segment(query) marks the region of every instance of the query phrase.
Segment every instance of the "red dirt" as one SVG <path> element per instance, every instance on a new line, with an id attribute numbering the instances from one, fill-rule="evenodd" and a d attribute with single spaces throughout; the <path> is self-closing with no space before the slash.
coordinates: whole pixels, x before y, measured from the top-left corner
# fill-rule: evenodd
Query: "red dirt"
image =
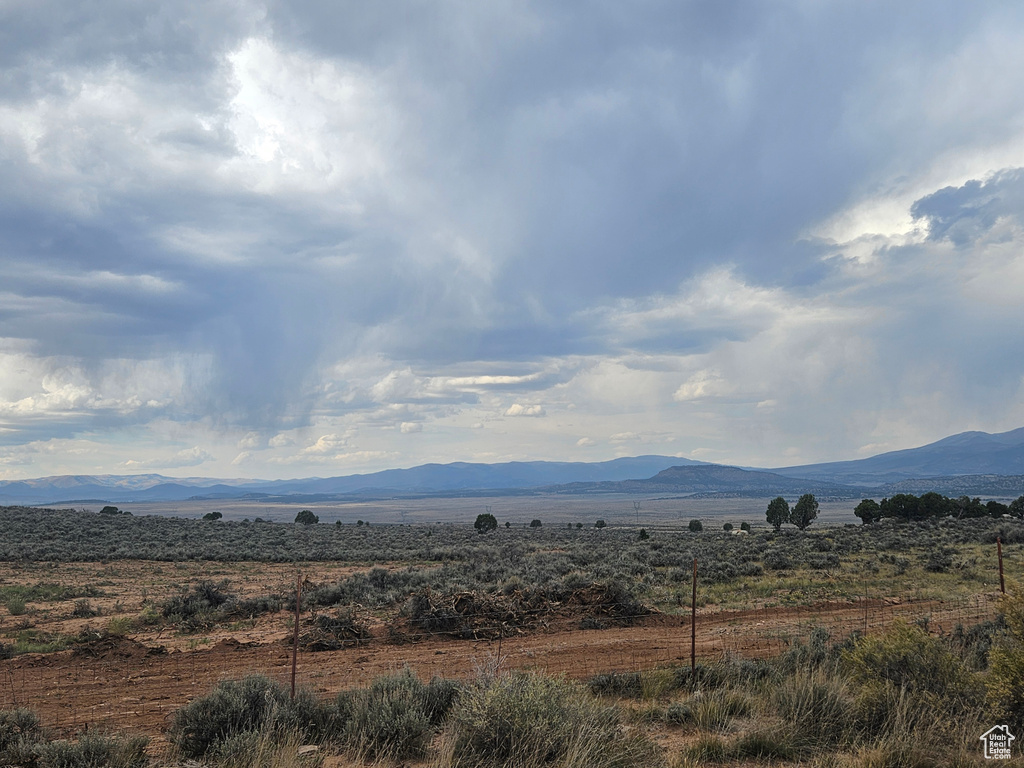
<path id="1" fill-rule="evenodd" d="M 219 638 L 211 647 L 187 651 L 177 637 L 172 650 L 150 636 L 147 644 L 131 638 L 107 638 L 71 651 L 43 655 L 30 653 L 0 662 L 0 709 L 26 705 L 36 711 L 45 725 L 72 733 L 93 724 L 114 729 L 136 729 L 156 736 L 166 730 L 173 712 L 195 697 L 206 693 L 220 680 L 259 671 L 288 684 L 291 666 L 291 651 L 277 615 L 277 631 L 259 642 L 238 641 L 237 636 L 252 639 L 253 630 Z M 354 648 L 298 654 L 298 683 L 328 697 L 345 688 L 362 685 L 378 675 L 408 666 L 423 678 L 439 675 L 462 679 L 498 669 L 535 669 L 582 679 L 607 671 L 628 671 L 688 663 L 690 654 L 689 618 L 685 616 L 652 615 L 632 626 L 595 630 L 578 630 L 578 621 L 560 617 L 536 633 L 497 640 L 465 641 L 439 637 L 398 645 L 375 639 Z M 698 614 L 697 660 L 708 661 L 732 652 L 744 657 L 763 657 L 783 652 L 794 638 L 805 636 L 811 626 L 827 626 L 835 637 L 857 630 L 873 632 L 897 619 L 924 621 L 932 632 L 949 632 L 958 622 L 968 626 L 996 615 L 995 596 L 982 595 L 967 602 L 877 600 L 821 604 L 813 606 Z"/>

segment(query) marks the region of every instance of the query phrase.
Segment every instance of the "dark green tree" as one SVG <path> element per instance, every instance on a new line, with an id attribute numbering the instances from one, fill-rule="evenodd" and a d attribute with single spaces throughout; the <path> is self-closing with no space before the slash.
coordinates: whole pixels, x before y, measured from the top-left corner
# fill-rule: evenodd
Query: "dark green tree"
<path id="1" fill-rule="evenodd" d="M 542 521 L 538 519 L 534 519 L 530 521 L 529 527 L 533 528 L 537 528 L 542 527 Z"/>
<path id="2" fill-rule="evenodd" d="M 883 498 L 880 504 L 882 518 L 883 517 L 899 518 L 905 520 L 910 520 L 917 519 L 920 503 L 920 499 L 916 496 L 912 494 L 896 494 L 890 498 Z"/>
<path id="3" fill-rule="evenodd" d="M 121 514 L 120 510 L 115 506 L 108 506 L 103 507 L 98 514 L 111 515 L 117 515 Z"/>
<path id="4" fill-rule="evenodd" d="M 1009 507 L 995 500 L 991 500 L 986 503 L 986 508 L 990 517 L 1000 517 L 1004 514 L 1009 514 Z"/>
<path id="5" fill-rule="evenodd" d="M 1024 495 L 1022 495 L 1009 504 L 1009 514 L 1018 518 L 1024 517 Z"/>
<path id="6" fill-rule="evenodd" d="M 788 503 L 784 497 L 778 496 L 770 502 L 767 508 L 766 513 L 767 522 L 773 526 L 776 531 L 780 530 L 783 523 L 789 522 L 790 518 L 790 509 Z"/>
<path id="7" fill-rule="evenodd" d="M 223 516 L 222 512 L 216 511 L 212 511 L 203 515 L 203 520 L 208 521 L 215 521 L 220 520 Z"/>
<path id="8" fill-rule="evenodd" d="M 639 540 L 645 540 L 649 539 L 649 535 L 645 528 L 641 528 L 639 532 L 639 537 L 638 535 Z"/>
<path id="9" fill-rule="evenodd" d="M 294 522 L 298 524 L 309 525 L 319 523 L 319 518 L 310 510 L 302 510 L 297 515 Z"/>
<path id="10" fill-rule="evenodd" d="M 813 494 L 808 493 L 802 495 L 798 500 L 791 513 L 791 522 L 801 530 L 805 530 L 813 521 L 817 516 L 820 505 Z"/>
<path id="11" fill-rule="evenodd" d="M 861 519 L 863 524 L 867 525 L 875 522 L 881 518 L 881 509 L 879 504 L 872 499 L 863 499 L 854 510 L 854 514 Z"/>
<path id="12" fill-rule="evenodd" d="M 742 522 L 740 526 L 740 529 L 744 531 L 749 532 L 751 531 L 751 527 L 749 523 L 747 522 Z"/>
<path id="13" fill-rule="evenodd" d="M 730 532 L 732 531 L 734 527 L 732 523 L 731 522 L 727 522 L 723 524 L 723 530 L 726 532 Z"/>
<path id="14" fill-rule="evenodd" d="M 490 532 L 494 530 L 498 527 L 497 521 L 493 514 L 487 513 L 482 513 L 477 516 L 474 526 L 477 531 L 482 534 Z"/>
<path id="15" fill-rule="evenodd" d="M 918 505 L 917 516 L 922 519 L 946 517 L 950 512 L 952 503 L 947 497 L 933 491 L 924 493 L 918 500 Z"/>
<path id="16" fill-rule="evenodd" d="M 691 532 L 699 532 L 703 530 L 703 526 L 702 522 L 698 519 L 693 519 L 689 522 L 688 527 Z"/>
<path id="17" fill-rule="evenodd" d="M 602 519 L 598 519 L 595 524 L 595 527 L 599 529 L 606 527 L 606 522 Z"/>

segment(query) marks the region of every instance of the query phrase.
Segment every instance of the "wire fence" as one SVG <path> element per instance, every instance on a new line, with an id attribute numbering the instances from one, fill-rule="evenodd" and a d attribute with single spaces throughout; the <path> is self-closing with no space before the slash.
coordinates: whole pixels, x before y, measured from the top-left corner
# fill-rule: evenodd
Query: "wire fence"
<path id="1" fill-rule="evenodd" d="M 339 641 L 340 648 L 316 652 L 300 649 L 297 654 L 297 683 L 324 697 L 367 684 L 380 675 L 408 668 L 424 679 L 437 676 L 459 679 L 510 669 L 534 670 L 584 679 L 606 672 L 628 672 L 689 663 L 691 636 L 690 615 L 640 614 L 631 603 L 588 604 L 586 615 L 560 615 L 549 606 L 516 615 L 514 625 L 505 611 L 478 611 L 448 617 L 449 626 L 412 626 L 402 633 L 376 631 L 373 636 Z M 174 711 L 225 679 L 235 679 L 258 671 L 288 686 L 292 668 L 291 640 L 246 645 L 226 638 L 203 649 L 169 652 L 124 638 L 109 637 L 74 650 L 45 655 L 27 654 L 0 662 L 0 709 L 27 707 L 36 711 L 45 725 L 70 734 L 88 727 L 142 730 L 156 735 L 167 728 Z M 869 598 L 810 606 L 776 606 L 737 611 L 697 611 L 695 648 L 698 661 L 706 663 L 729 657 L 762 658 L 780 655 L 816 627 L 824 627 L 836 641 L 856 632 L 873 634 L 898 619 L 919 624 L 933 634 L 944 635 L 992 619 L 998 614 L 998 594 L 981 594 L 954 600 Z M 302 629 L 313 626 L 315 615 L 303 615 Z"/>

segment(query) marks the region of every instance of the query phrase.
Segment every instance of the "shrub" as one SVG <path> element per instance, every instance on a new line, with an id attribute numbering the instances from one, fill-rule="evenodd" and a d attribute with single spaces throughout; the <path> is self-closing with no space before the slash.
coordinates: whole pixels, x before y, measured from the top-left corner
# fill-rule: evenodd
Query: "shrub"
<path id="1" fill-rule="evenodd" d="M 25 600 L 17 596 L 10 596 L 6 602 L 6 606 L 11 616 L 23 616 L 27 611 L 27 606 Z"/>
<path id="2" fill-rule="evenodd" d="M 854 712 L 853 700 L 841 679 L 819 670 L 808 673 L 800 672 L 784 681 L 771 692 L 771 709 L 794 726 L 794 731 L 802 742 L 824 745 L 843 741 L 846 737 Z"/>
<path id="3" fill-rule="evenodd" d="M 258 731 L 271 724 L 277 709 L 287 706 L 288 698 L 283 688 L 277 683 L 262 675 L 254 674 L 237 681 L 223 681 L 208 695 L 194 700 L 175 712 L 168 737 L 185 759 L 201 759 L 217 744 L 237 734 Z"/>
<path id="4" fill-rule="evenodd" d="M 598 519 L 595 524 L 595 528 L 601 529 L 606 527 L 606 522 L 602 519 Z"/>
<path id="5" fill-rule="evenodd" d="M 453 705 L 459 690 L 455 683 L 435 678 L 428 684 L 423 684 L 410 670 L 403 673 L 376 678 L 367 689 L 345 693 L 340 698 L 339 709 L 346 709 L 348 716 L 345 731 L 345 740 L 361 753 L 373 758 L 403 759 L 422 755 L 433 733 L 433 728 L 441 722 Z"/>
<path id="6" fill-rule="evenodd" d="M 468 689 L 453 711 L 448 733 L 453 763 L 469 767 L 500 765 L 528 768 L 550 764 L 591 768 L 609 768 L 651 764 L 655 753 L 650 743 L 639 737 L 625 738 L 615 709 L 596 702 L 578 685 L 564 679 L 532 674 L 517 673 Z"/>
<path id="7" fill-rule="evenodd" d="M 1019 730 L 1024 724 L 1024 593 L 1018 588 L 1002 599 L 1004 615 L 1009 631 L 992 646 L 989 652 L 990 671 L 986 682 L 990 704 L 995 714 L 1008 720 L 1015 729 Z"/>
<path id="8" fill-rule="evenodd" d="M 744 695 L 726 688 L 718 688 L 714 690 L 698 692 L 692 696 L 690 701 L 692 708 L 692 720 L 701 730 L 714 731 L 726 729 L 734 718 L 747 716 L 750 712 L 750 702 Z"/>
<path id="9" fill-rule="evenodd" d="M 914 692 L 930 693 L 947 701 L 971 696 L 975 691 L 973 678 L 960 660 L 954 656 L 943 642 L 930 636 L 918 627 L 897 620 L 885 635 L 862 637 L 849 649 L 843 651 L 842 660 L 854 681 L 861 684 L 888 682 L 899 688 Z"/>
<path id="10" fill-rule="evenodd" d="M 474 524 L 474 528 L 480 533 L 486 533 L 497 529 L 498 525 L 497 521 L 493 514 L 487 513 L 478 515 Z"/>
<path id="11" fill-rule="evenodd" d="M 93 608 L 89 601 L 85 599 L 81 599 L 76 601 L 71 614 L 72 618 L 92 618 L 99 615 L 99 611 Z"/>
<path id="12" fill-rule="evenodd" d="M 164 618 L 183 623 L 186 629 L 197 629 L 210 624 L 214 620 L 213 613 L 232 599 L 233 595 L 226 591 L 227 581 L 218 584 L 208 581 L 204 581 L 194 587 L 191 592 L 185 591 L 165 602 L 162 607 L 162 614 Z"/>
<path id="13" fill-rule="evenodd" d="M 770 570 L 787 570 L 792 568 L 792 562 L 786 553 L 780 549 L 772 549 L 765 553 L 763 559 L 764 568 Z"/>
<path id="14" fill-rule="evenodd" d="M 0 765 L 19 765 L 30 762 L 33 755 L 33 748 L 42 738 L 38 717 L 30 710 L 23 708 L 9 710 L 0 710 Z"/>
<path id="15" fill-rule="evenodd" d="M 92 730 L 86 730 L 74 741 L 58 740 L 43 744 L 37 747 L 40 768 L 143 768 L 147 763 L 145 749 L 149 741 L 147 737 L 122 735 L 111 736 Z"/>

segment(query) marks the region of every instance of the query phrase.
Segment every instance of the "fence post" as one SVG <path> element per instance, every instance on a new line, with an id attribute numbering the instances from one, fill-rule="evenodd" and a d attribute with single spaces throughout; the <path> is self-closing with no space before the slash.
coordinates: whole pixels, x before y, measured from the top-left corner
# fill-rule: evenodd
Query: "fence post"
<path id="1" fill-rule="evenodd" d="M 696 667 L 696 653 L 695 649 L 696 631 L 696 606 L 697 584 L 697 558 L 693 557 L 693 564 L 692 589 L 691 612 L 691 681 L 694 679 Z"/>
<path id="2" fill-rule="evenodd" d="M 1005 587 L 1003 566 L 1003 562 L 1001 542 L 1001 537 L 997 536 L 997 549 L 1000 585 L 1001 593 L 1005 595 L 1006 592 Z"/>
<path id="3" fill-rule="evenodd" d="M 293 640 L 292 660 L 291 671 L 291 699 L 294 701 L 296 688 L 297 653 L 299 641 L 299 629 L 301 598 L 301 571 L 299 571 L 297 577 L 296 601 Z"/>

